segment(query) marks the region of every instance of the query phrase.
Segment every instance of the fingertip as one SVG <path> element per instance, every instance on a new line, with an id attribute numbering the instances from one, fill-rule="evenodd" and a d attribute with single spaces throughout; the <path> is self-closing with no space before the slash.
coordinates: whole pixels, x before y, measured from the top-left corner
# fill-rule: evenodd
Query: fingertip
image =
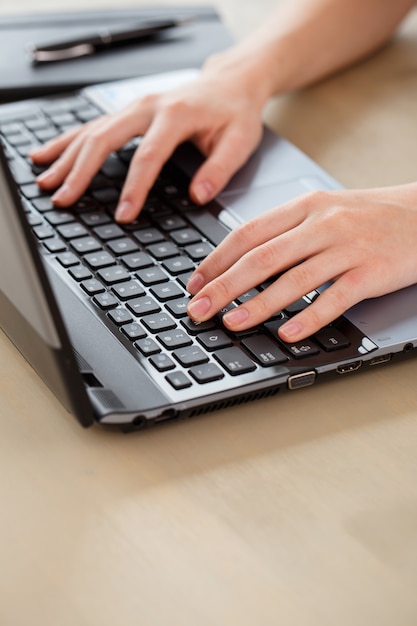
<path id="1" fill-rule="evenodd" d="M 190 189 L 190 194 L 195 201 L 199 204 L 204 204 L 211 200 L 215 195 L 216 192 L 214 184 L 208 180 L 204 180 L 202 181 L 198 181 L 193 184 Z"/>
<path id="2" fill-rule="evenodd" d="M 66 206 L 71 205 L 74 199 L 71 188 L 68 184 L 64 184 L 57 189 L 55 193 L 50 197 L 54 205 L 59 206 Z"/>
<path id="3" fill-rule="evenodd" d="M 137 216 L 138 212 L 131 202 L 125 200 L 120 202 L 116 209 L 115 214 L 115 218 L 116 222 L 123 223 L 128 223 L 134 220 Z"/>
<path id="4" fill-rule="evenodd" d="M 294 320 L 290 320 L 281 326 L 278 331 L 281 339 L 287 343 L 292 342 L 305 338 L 303 334 L 303 327 L 299 321 Z"/>

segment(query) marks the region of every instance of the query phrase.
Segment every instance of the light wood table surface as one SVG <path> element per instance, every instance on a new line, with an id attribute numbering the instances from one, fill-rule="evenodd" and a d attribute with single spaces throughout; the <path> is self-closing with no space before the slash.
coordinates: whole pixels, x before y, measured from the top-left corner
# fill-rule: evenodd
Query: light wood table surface
<path id="1" fill-rule="evenodd" d="M 68 415 L 7 339 L 0 333 L 0 623 L 4 626 L 357 626 L 415 626 L 417 618 L 417 361 L 387 367 L 166 427 L 130 436 L 82 428 Z M 281 99 L 267 107 L 267 122 L 307 152 L 346 186 L 369 186 L 412 181 L 417 175 L 417 17 L 412 13 L 394 42 L 368 61 L 307 91 Z M 217 4 L 236 38 L 249 30 L 276 2 L 243 3 L 239 0 L 226 0 Z M 114 6 L 114 0 L 47 1 L 1 0 L 0 12 Z M 152 4 L 135 0 L 130 5 Z"/>

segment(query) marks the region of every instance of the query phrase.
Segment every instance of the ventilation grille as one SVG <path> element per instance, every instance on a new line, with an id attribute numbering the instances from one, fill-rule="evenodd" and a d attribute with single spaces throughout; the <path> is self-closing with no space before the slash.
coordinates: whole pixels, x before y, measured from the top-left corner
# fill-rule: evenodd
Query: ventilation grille
<path id="1" fill-rule="evenodd" d="M 190 410 L 184 417 L 190 418 L 202 415 L 224 409 L 236 406 L 265 398 L 274 396 L 279 392 L 279 388 L 272 389 L 245 395 L 235 398 L 204 406 L 196 409 Z"/>

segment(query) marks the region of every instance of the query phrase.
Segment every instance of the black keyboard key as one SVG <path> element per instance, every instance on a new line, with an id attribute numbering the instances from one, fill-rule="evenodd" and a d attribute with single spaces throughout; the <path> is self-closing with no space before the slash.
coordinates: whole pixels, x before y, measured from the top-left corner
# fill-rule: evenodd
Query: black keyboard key
<path id="1" fill-rule="evenodd" d="M 331 327 L 325 327 L 315 334 L 313 337 L 322 348 L 327 352 L 329 352 L 349 347 L 350 343 L 349 339 L 341 333 L 338 329 Z"/>
<path id="2" fill-rule="evenodd" d="M 93 278 L 81 282 L 81 286 L 86 293 L 91 296 L 97 294 L 104 292 L 105 290 L 104 286 L 97 279 Z"/>
<path id="3" fill-rule="evenodd" d="M 208 256 L 214 248 L 210 243 L 206 242 L 201 242 L 191 245 L 187 245 L 184 249 L 187 254 L 193 261 L 197 262 L 202 260 Z"/>
<path id="4" fill-rule="evenodd" d="M 256 370 L 256 364 L 238 347 L 234 346 L 234 347 L 224 349 L 217 352 L 213 355 L 216 359 L 226 370 L 230 374 L 234 376 L 250 372 Z"/>
<path id="5" fill-rule="evenodd" d="M 77 256 L 72 252 L 67 251 L 62 253 L 58 254 L 56 258 L 61 265 L 66 268 L 70 267 L 79 263 L 79 260 Z"/>
<path id="6" fill-rule="evenodd" d="M 176 328 L 176 324 L 174 320 L 167 314 L 163 311 L 151 315 L 147 315 L 141 319 L 143 324 L 149 331 L 153 333 L 157 333 L 175 328 Z"/>
<path id="7" fill-rule="evenodd" d="M 49 252 L 54 253 L 58 253 L 63 252 L 66 250 L 66 246 L 64 242 L 60 239 L 57 237 L 52 237 L 54 238 L 49 238 L 42 242 L 44 246 Z"/>
<path id="8" fill-rule="evenodd" d="M 83 237 L 88 235 L 88 231 L 86 229 L 82 224 L 78 223 L 72 223 L 70 224 L 62 225 L 57 228 L 58 233 L 66 240 L 71 240 L 76 238 Z"/>
<path id="9" fill-rule="evenodd" d="M 134 251 L 139 250 L 138 245 L 131 239 L 124 237 L 124 238 L 111 241 L 107 242 L 107 246 L 116 256 L 124 255 Z"/>
<path id="10" fill-rule="evenodd" d="M 116 224 L 109 223 L 111 224 L 106 224 L 98 226 L 93 229 L 95 234 L 103 241 L 106 241 L 123 237 L 124 234 L 122 229 Z"/>
<path id="11" fill-rule="evenodd" d="M 84 266 L 80 264 L 70 268 L 68 272 L 72 278 L 78 282 L 80 282 L 88 279 L 91 278 L 91 272 Z"/>
<path id="12" fill-rule="evenodd" d="M 183 331 L 177 328 L 157 336 L 158 340 L 162 343 L 164 347 L 170 350 L 176 349 L 192 345 L 192 341 L 190 337 Z"/>
<path id="13" fill-rule="evenodd" d="M 34 183 L 35 177 L 30 167 L 24 162 L 16 159 L 10 163 L 10 167 L 14 178 L 17 185 L 29 184 Z"/>
<path id="14" fill-rule="evenodd" d="M 111 220 L 109 216 L 106 212 L 102 211 L 92 211 L 85 213 L 81 214 L 80 218 L 83 223 L 88 226 L 93 227 L 109 223 Z"/>
<path id="15" fill-rule="evenodd" d="M 32 201 L 33 206 L 40 212 L 51 211 L 54 207 L 54 206 L 50 197 L 48 196 L 42 196 L 34 199 Z"/>
<path id="16" fill-rule="evenodd" d="M 35 226 L 32 230 L 36 237 L 41 240 L 47 239 L 53 237 L 54 237 L 55 233 L 53 229 L 47 224 L 41 224 L 43 225 Z"/>
<path id="17" fill-rule="evenodd" d="M 144 296 L 145 292 L 139 282 L 135 280 L 131 280 L 118 285 L 113 286 L 113 292 L 123 301 L 138 297 Z"/>
<path id="18" fill-rule="evenodd" d="M 191 244 L 196 244 L 197 242 L 201 242 L 201 236 L 195 229 L 189 228 L 183 228 L 183 229 L 169 233 L 171 238 L 177 245 L 181 246 L 185 246 Z"/>
<path id="19" fill-rule="evenodd" d="M 161 311 L 159 304 L 152 298 L 148 296 L 143 297 L 135 298 L 131 300 L 127 301 L 127 307 L 137 316 L 141 316 L 145 314 L 155 313 Z"/>
<path id="20" fill-rule="evenodd" d="M 94 253 L 88 254 L 84 257 L 85 262 L 93 269 L 98 269 L 110 266 L 116 263 L 114 257 L 107 252 L 102 250 L 103 251 L 98 251 Z"/>
<path id="21" fill-rule="evenodd" d="M 288 360 L 288 356 L 283 353 L 278 346 L 276 342 L 264 335 L 257 335 L 244 339 L 241 344 L 252 356 L 258 362 L 265 367 L 271 366 L 283 363 Z"/>
<path id="22" fill-rule="evenodd" d="M 156 342 L 156 341 L 148 337 L 144 337 L 146 338 L 140 339 L 133 344 L 144 356 L 149 356 L 161 352 L 161 348 Z"/>
<path id="23" fill-rule="evenodd" d="M 136 275 L 139 279 L 145 286 L 149 286 L 164 282 L 168 282 L 169 278 L 161 268 L 157 266 L 151 266 L 153 267 L 143 269 L 136 272 Z"/>
<path id="24" fill-rule="evenodd" d="M 47 221 L 53 226 L 57 226 L 63 224 L 74 222 L 74 216 L 72 213 L 62 210 L 53 210 L 45 213 L 44 216 Z"/>
<path id="25" fill-rule="evenodd" d="M 317 346 L 313 342 L 308 339 L 303 340 L 305 341 L 298 342 L 291 344 L 282 342 L 288 351 L 289 350 L 293 357 L 298 360 L 304 359 L 319 354 L 319 350 Z"/>
<path id="26" fill-rule="evenodd" d="M 192 383 L 186 375 L 186 374 L 180 371 L 176 371 L 169 374 L 164 378 L 170 383 L 173 388 L 177 390 L 181 390 L 192 386 Z"/>
<path id="27" fill-rule="evenodd" d="M 178 248 L 171 242 L 166 241 L 154 244 L 147 247 L 147 252 L 151 255 L 158 260 L 168 259 L 169 257 L 173 257 L 178 255 Z"/>
<path id="28" fill-rule="evenodd" d="M 36 199 L 43 196 L 44 194 L 40 189 L 36 183 L 28 183 L 30 184 L 25 184 L 20 186 L 20 189 L 23 195 L 28 199 Z"/>
<path id="29" fill-rule="evenodd" d="M 197 209 L 188 213 L 187 212 L 187 217 L 191 224 L 213 244 L 216 246 L 220 244 L 230 231 L 217 220 L 212 213 L 205 209 Z"/>
<path id="30" fill-rule="evenodd" d="M 163 372 L 173 369 L 175 369 L 176 365 L 169 356 L 163 353 L 159 353 L 149 358 L 149 361 L 158 371 Z"/>
<path id="31" fill-rule="evenodd" d="M 183 367 L 190 367 L 205 363 L 209 361 L 207 354 L 197 346 L 193 345 L 191 346 L 182 348 L 174 351 L 173 355 Z"/>
<path id="32" fill-rule="evenodd" d="M 189 370 L 190 375 L 195 379 L 198 383 L 203 384 L 211 382 L 222 379 L 224 376 L 224 374 L 216 364 L 208 362 L 194 367 Z"/>
<path id="33" fill-rule="evenodd" d="M 124 325 L 121 328 L 122 333 L 131 340 L 135 340 L 143 338 L 147 336 L 143 328 L 140 324 L 136 322 L 132 322 Z"/>
<path id="34" fill-rule="evenodd" d="M 108 315 L 109 319 L 118 326 L 121 326 L 130 322 L 132 322 L 132 316 L 126 309 L 119 307 L 109 312 Z"/>
<path id="35" fill-rule="evenodd" d="M 166 304 L 166 308 L 175 318 L 179 318 L 187 316 L 187 307 L 190 300 L 190 297 L 185 297 L 176 300 L 170 301 Z"/>
<path id="36" fill-rule="evenodd" d="M 89 236 L 72 240 L 70 244 L 71 248 L 72 248 L 79 254 L 83 255 L 87 254 L 101 250 L 101 246 L 99 242 L 94 238 Z"/>
<path id="37" fill-rule="evenodd" d="M 181 256 L 175 256 L 177 257 L 165 259 L 162 263 L 163 266 L 171 275 L 176 276 L 184 272 L 188 272 L 194 270 L 194 265 L 189 257 Z"/>
<path id="38" fill-rule="evenodd" d="M 204 322 L 198 323 L 195 322 L 188 317 L 187 317 L 183 319 L 182 318 L 181 323 L 188 333 L 192 335 L 198 335 L 210 330 L 216 329 L 217 327 L 213 318 Z"/>
<path id="39" fill-rule="evenodd" d="M 133 232 L 134 236 L 140 243 L 144 245 L 148 245 L 156 243 L 164 240 L 165 239 L 164 235 L 160 231 L 155 228 L 148 228 L 146 229 L 137 230 Z"/>
<path id="40" fill-rule="evenodd" d="M 186 227 L 186 223 L 184 219 L 178 215 L 172 214 L 170 215 L 163 216 L 158 219 L 158 225 L 163 231 L 168 232 L 180 229 Z"/>
<path id="41" fill-rule="evenodd" d="M 109 292 L 105 291 L 97 294 L 93 297 L 93 302 L 100 308 L 104 310 L 108 310 L 117 307 L 119 303 L 118 303 L 117 299 Z"/>
<path id="42" fill-rule="evenodd" d="M 306 308 L 310 305 L 310 302 L 309 302 L 303 298 L 301 298 L 296 301 L 290 305 L 285 308 L 285 312 L 290 315 L 293 315 L 300 312 Z"/>
<path id="43" fill-rule="evenodd" d="M 240 304 L 242 304 L 250 300 L 259 294 L 258 290 L 254 288 L 246 292 L 237 298 L 236 301 Z"/>
<path id="44" fill-rule="evenodd" d="M 151 287 L 150 291 L 159 301 L 164 302 L 171 300 L 176 299 L 184 295 L 182 289 L 174 282 L 165 282 Z"/>
<path id="45" fill-rule="evenodd" d="M 197 336 L 198 341 L 203 345 L 203 347 L 210 351 L 218 350 L 232 345 L 232 341 L 223 331 L 214 329 L 213 331 L 205 332 Z"/>
<path id="46" fill-rule="evenodd" d="M 122 256 L 120 260 L 132 271 L 141 269 L 155 265 L 154 262 L 150 256 L 144 252 L 134 252 Z"/>
<path id="47" fill-rule="evenodd" d="M 97 277 L 102 280 L 108 285 L 113 285 L 122 282 L 130 280 L 130 275 L 123 267 L 116 265 L 105 268 L 97 270 Z"/>

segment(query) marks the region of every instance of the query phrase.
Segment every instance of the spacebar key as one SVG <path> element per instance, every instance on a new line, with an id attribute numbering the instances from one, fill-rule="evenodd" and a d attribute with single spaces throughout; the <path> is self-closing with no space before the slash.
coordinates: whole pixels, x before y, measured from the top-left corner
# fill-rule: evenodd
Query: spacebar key
<path id="1" fill-rule="evenodd" d="M 221 243 L 230 231 L 217 220 L 212 213 L 207 210 L 200 209 L 187 212 L 186 217 L 196 229 L 212 243 L 216 246 Z"/>

